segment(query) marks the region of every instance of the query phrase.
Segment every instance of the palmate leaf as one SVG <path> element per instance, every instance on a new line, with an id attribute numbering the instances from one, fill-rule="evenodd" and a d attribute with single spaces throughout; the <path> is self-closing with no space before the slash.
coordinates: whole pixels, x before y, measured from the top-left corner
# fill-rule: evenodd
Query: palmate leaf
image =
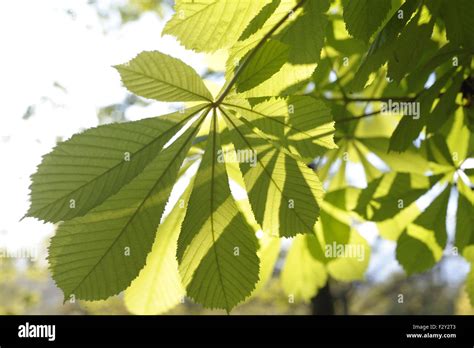
<path id="1" fill-rule="evenodd" d="M 185 133 L 157 156 L 140 175 L 101 205 L 82 217 L 78 217 L 61 224 L 51 242 L 49 250 L 49 260 L 54 280 L 64 292 L 66 297 L 73 295 L 77 298 L 92 300 L 105 299 L 125 289 L 138 274 L 145 264 L 146 257 L 151 249 L 162 214 L 179 170 L 203 119 L 202 115 L 199 120 L 195 120 Z"/>
<path id="2" fill-rule="evenodd" d="M 259 260 L 257 256 L 258 244 L 254 231 L 245 219 L 235 203 L 230 191 L 228 177 L 224 163 L 218 160 L 218 151 L 222 150 L 216 112 L 212 119 L 205 155 L 204 153 L 196 178 L 179 238 L 177 255 L 180 266 L 181 275 L 189 297 L 211 308 L 221 308 L 229 311 L 251 293 L 258 281 L 259 269 Z"/>
<path id="3" fill-rule="evenodd" d="M 418 174 L 425 174 L 430 169 L 429 162 L 413 145 L 407 148 L 404 152 L 400 153 L 388 152 L 390 138 L 374 137 L 372 138 L 367 138 L 361 139 L 362 143 L 373 153 L 377 155 L 393 171 Z"/>
<path id="4" fill-rule="evenodd" d="M 449 149 L 445 139 L 439 134 L 434 134 L 424 141 L 421 148 L 426 150 L 426 157 L 431 161 L 451 169 L 454 169 L 455 167 L 452 156 Z"/>
<path id="5" fill-rule="evenodd" d="M 36 217 L 46 221 L 55 222 L 81 216 L 102 203 L 135 177 L 153 160 L 163 147 L 184 124 L 191 117 L 205 108 L 201 105 L 187 109 L 182 113 L 178 112 L 157 118 L 146 119 L 141 121 L 101 126 L 93 128 L 74 136 L 69 140 L 60 144 L 49 154 L 45 156 L 36 173 L 32 176 L 31 195 L 31 204 L 26 216 Z"/>
<path id="6" fill-rule="evenodd" d="M 221 308 L 228 311 L 251 295 L 259 281 L 259 244 L 256 237 L 256 227 L 250 224 L 234 200 L 229 185 L 228 164 L 219 158 L 219 152 L 232 145 L 237 150 L 256 150 L 261 157 L 255 170 L 245 162 L 236 167 L 243 185 L 249 188 L 249 200 L 260 225 L 273 234 L 288 236 L 314 232 L 322 198 L 322 186 L 316 174 L 307 166 L 307 162 L 326 149 L 336 147 L 333 141 L 334 125 L 329 109 L 322 102 L 310 97 L 292 97 L 248 100 L 241 95 L 228 97 L 230 89 L 215 101 L 196 72 L 179 60 L 158 52 L 143 52 L 128 63 L 116 66 L 125 86 L 136 95 L 157 100 L 178 102 L 199 101 L 204 104 L 166 116 L 140 121 L 100 127 L 85 132 L 60 145 L 45 158 L 33 180 L 31 215 L 55 222 L 63 220 L 51 242 L 49 260 L 54 280 L 67 297 L 89 300 L 105 299 L 124 290 L 137 278 L 126 294 L 127 302 L 136 313 L 152 313 L 170 308 L 185 291 L 193 300 L 211 308 Z M 165 208 L 183 163 L 190 156 L 202 156 L 199 168 L 189 188 L 189 199 L 185 211 L 172 211 L 173 224 L 167 219 L 160 225 Z M 268 81 L 272 69 L 260 71 L 262 65 L 258 62 L 236 82 L 253 92 Z M 178 6 L 204 5 L 203 14 L 212 7 L 219 8 L 226 0 L 200 3 L 181 1 Z M 267 41 L 272 52 L 276 46 L 287 49 L 285 44 L 278 41 Z M 232 28 L 229 35 L 223 34 L 220 44 L 233 41 Z M 276 209 L 261 210 L 267 202 L 278 204 Z M 176 272 L 176 264 L 169 256 L 176 252 L 180 282 Z M 282 66 L 282 77 L 291 72 L 292 66 Z M 199 144 L 191 151 L 194 141 L 199 133 Z M 160 283 L 165 284 L 162 292 L 154 289 Z M 139 290 L 145 286 L 149 289 L 142 297 Z M 270 266 L 266 267 L 263 277 L 268 279 Z M 161 294 L 167 298 L 164 302 L 156 302 Z M 256 76 L 259 81 L 254 85 L 250 78 Z M 272 259 L 276 258 L 275 247 L 272 251 Z M 324 10 L 314 5 L 321 15 Z M 266 22 L 251 38 L 266 26 Z M 262 1 L 262 7 L 270 2 Z M 208 133 L 206 121 L 210 121 Z"/>
<path id="7" fill-rule="evenodd" d="M 168 21 L 164 29 L 163 34 L 170 34 L 178 38 L 181 43 L 187 48 L 202 52 L 213 52 L 219 49 L 226 48 L 232 45 L 240 36 L 252 18 L 256 16 L 262 8 L 270 2 L 270 0 L 201 0 L 197 1 L 189 0 L 177 0 L 175 7 L 176 13 L 170 21 Z"/>
<path id="8" fill-rule="evenodd" d="M 387 173 L 369 183 L 367 188 L 360 195 L 355 211 L 364 217 L 374 221 L 382 221 L 393 217 L 409 206 L 425 193 L 433 184 L 430 180 L 422 175 L 405 173 L 395 173 Z"/>
<path id="9" fill-rule="evenodd" d="M 333 140 L 334 128 L 334 123 L 329 109 L 323 102 L 307 96 L 295 96 L 284 98 L 272 98 L 251 107 L 246 99 L 230 99 L 224 102 L 225 106 L 235 111 L 237 116 L 241 117 L 243 121 L 247 122 L 251 129 L 259 129 L 261 135 L 287 149 L 293 154 L 308 162 L 329 149 L 337 148 Z"/>
<path id="10" fill-rule="evenodd" d="M 319 211 L 318 199 L 322 198 L 322 186 L 317 177 L 305 164 L 298 161 L 275 148 L 265 140 L 260 138 L 248 127 L 231 113 L 224 110 L 224 114 L 228 123 L 230 134 L 228 135 L 238 151 L 251 151 L 257 158 L 255 163 L 240 162 L 240 167 L 253 211 L 256 219 L 266 233 L 276 236 L 293 236 L 299 233 L 312 233 Z"/>

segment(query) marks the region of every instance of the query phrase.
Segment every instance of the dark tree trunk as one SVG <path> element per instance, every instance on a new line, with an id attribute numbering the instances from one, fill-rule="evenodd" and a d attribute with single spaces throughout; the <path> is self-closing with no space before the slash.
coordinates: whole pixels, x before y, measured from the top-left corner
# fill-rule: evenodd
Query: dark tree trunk
<path id="1" fill-rule="evenodd" d="M 334 304 L 334 299 L 331 293 L 329 283 L 328 281 L 327 284 L 322 288 L 321 288 L 316 296 L 312 298 L 311 303 L 312 311 L 312 315 L 335 315 Z"/>

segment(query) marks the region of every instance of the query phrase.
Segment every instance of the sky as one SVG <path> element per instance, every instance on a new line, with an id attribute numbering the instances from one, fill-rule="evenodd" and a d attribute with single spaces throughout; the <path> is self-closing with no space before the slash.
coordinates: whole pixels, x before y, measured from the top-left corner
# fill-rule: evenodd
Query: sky
<path id="1" fill-rule="evenodd" d="M 161 37 L 162 26 L 166 22 L 153 13 L 147 13 L 138 20 L 104 33 L 104 27 L 94 8 L 83 0 L 62 0 L 34 1 L 17 0 L 0 2 L 0 92 L 2 108 L 0 119 L 0 157 L 2 161 L 0 172 L 0 248 L 35 248 L 43 243 L 45 236 L 50 236 L 54 228 L 53 224 L 45 224 L 32 218 L 27 218 L 20 222 L 28 207 L 28 195 L 29 177 L 40 163 L 42 155 L 48 153 L 59 139 L 66 139 L 80 130 L 98 125 L 97 111 L 102 107 L 123 101 L 127 93 L 121 82 L 118 73 L 111 66 L 126 62 L 144 50 L 158 50 L 181 59 L 201 73 L 206 69 L 205 57 L 186 50 L 171 36 Z M 132 120 L 170 113 L 172 105 L 165 103 L 155 102 L 147 107 L 132 106 L 125 115 Z M 35 111 L 26 121 L 23 117 L 31 105 L 35 105 Z"/>
<path id="2" fill-rule="evenodd" d="M 85 0 L 17 0 L 0 2 L 0 94 L 1 98 L 0 133 L 0 211 L 0 249 L 6 247 L 12 250 L 26 250 L 41 257 L 46 254 L 47 238 L 54 232 L 54 225 L 30 218 L 20 221 L 29 207 L 28 196 L 29 176 L 34 172 L 43 155 L 49 152 L 59 139 L 66 139 L 80 130 L 98 125 L 97 111 L 102 107 L 122 102 L 127 94 L 113 65 L 124 63 L 145 50 L 158 50 L 181 59 L 201 73 L 205 72 L 206 60 L 204 56 L 186 50 L 171 36 L 160 37 L 162 29 L 171 12 L 162 19 L 152 13 L 145 14 L 139 20 L 114 28 L 114 17 L 106 34 L 102 23 L 94 8 Z M 375 275 L 382 280 L 390 274 L 401 269 L 394 258 L 395 242 L 379 241 L 376 254 L 372 258 L 368 272 Z M 127 110 L 127 119 L 134 120 L 164 114 L 171 111 L 173 106 L 166 103 L 154 102 L 148 107 L 134 106 Z M 377 234 L 372 225 L 366 225 L 362 233 L 373 245 L 376 241 Z M 458 274 L 462 277 L 468 267 L 460 261 L 454 266 L 460 268 Z M 35 112 L 27 119 L 23 119 L 30 105 L 35 105 Z M 112 0 L 102 0 L 103 4 Z"/>

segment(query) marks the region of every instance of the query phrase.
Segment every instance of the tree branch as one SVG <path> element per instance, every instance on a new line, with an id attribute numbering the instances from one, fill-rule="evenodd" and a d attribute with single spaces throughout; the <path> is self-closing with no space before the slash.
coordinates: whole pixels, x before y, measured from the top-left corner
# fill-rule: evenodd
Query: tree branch
<path id="1" fill-rule="evenodd" d="M 376 110 L 378 111 L 375 111 L 367 113 L 357 116 L 350 117 L 338 119 L 339 120 L 333 120 L 337 123 L 342 123 L 359 120 L 365 118 L 377 115 L 381 113 L 381 110 Z"/>
<path id="2" fill-rule="evenodd" d="M 353 97 L 333 97 L 329 98 L 325 97 L 317 97 L 327 101 L 344 102 L 348 103 L 365 102 L 385 102 L 389 100 L 396 101 L 413 101 L 419 96 L 409 97 L 403 96 L 405 97 L 359 97 L 361 98 Z"/>

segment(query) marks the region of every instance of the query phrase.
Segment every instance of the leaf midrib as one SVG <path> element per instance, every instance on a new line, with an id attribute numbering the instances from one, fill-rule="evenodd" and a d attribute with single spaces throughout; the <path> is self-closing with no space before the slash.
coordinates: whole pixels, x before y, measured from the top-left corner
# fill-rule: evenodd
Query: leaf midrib
<path id="1" fill-rule="evenodd" d="M 203 98 L 205 101 L 212 102 L 212 100 L 206 96 L 201 95 L 177 85 L 174 84 L 168 81 L 165 81 L 156 77 L 157 76 L 152 76 L 142 71 L 129 68 L 124 65 L 120 65 L 119 68 L 128 72 L 137 74 L 149 79 L 159 82 L 172 87 L 199 97 L 202 101 Z M 204 86 L 205 90 L 210 94 L 210 93 Z M 156 98 L 151 98 L 154 99 Z"/>
<path id="2" fill-rule="evenodd" d="M 38 212 L 48 208 L 53 205 L 70 196 L 90 184 L 108 174 L 120 166 L 123 165 L 124 161 L 120 161 L 115 165 L 102 173 L 93 179 L 87 182 L 65 195 L 43 206 L 27 215 L 35 216 Z M 141 148 L 135 152 L 135 154 L 140 153 L 158 141 L 166 134 L 172 131 L 177 127 L 197 114 L 206 108 L 207 105 L 204 105 L 203 107 L 177 123 L 167 130 L 159 135 Z M 135 156 L 132 155 L 130 163 L 134 161 Z M 156 157 L 157 153 L 150 161 L 150 162 Z M 76 216 L 83 216 L 84 214 Z"/>
<path id="3" fill-rule="evenodd" d="M 212 148 L 213 150 L 211 158 L 212 158 L 211 175 L 210 201 L 211 217 L 210 216 L 211 227 L 211 232 L 213 241 L 212 245 L 215 257 L 217 269 L 226 305 L 226 310 L 229 314 L 229 304 L 226 293 L 222 277 L 222 273 L 217 253 L 217 249 L 214 228 L 214 190 L 215 164 L 216 156 L 213 154 L 216 154 L 216 143 L 217 119 L 216 112 L 214 109 L 213 120 L 213 131 Z"/>
<path id="4" fill-rule="evenodd" d="M 109 253 L 121 237 L 125 231 L 137 215 L 139 211 L 144 205 L 150 197 L 152 193 L 165 175 L 171 166 L 166 167 L 166 168 L 162 174 L 157 180 L 153 186 L 128 220 L 124 227 L 121 230 L 111 244 L 106 250 L 99 260 L 95 264 L 92 268 L 82 279 L 79 283 L 66 297 L 68 297 L 75 292 L 92 273 Z M 201 119 L 196 126 L 196 129 L 189 135 L 187 139 L 181 147 L 176 153 L 170 163 L 174 162 L 184 149 L 195 134 L 199 129 L 199 127 L 205 118 L 204 116 L 201 116 Z"/>
<path id="5" fill-rule="evenodd" d="M 256 114 L 272 121 L 275 122 L 279 123 L 285 127 L 286 127 L 296 132 L 302 133 L 303 134 L 311 138 L 312 140 L 321 137 L 325 136 L 325 134 L 322 134 L 322 136 L 313 136 L 304 131 L 297 128 L 292 125 L 293 124 L 283 122 L 278 119 L 264 114 L 255 110 L 251 109 L 241 106 L 227 103 L 223 103 L 223 105 L 236 108 L 250 112 Z M 286 118 L 288 117 L 284 115 L 283 115 L 282 116 Z"/>
<path id="6" fill-rule="evenodd" d="M 165 33 L 169 31 L 169 29 L 170 29 L 178 27 L 184 23 L 188 20 L 201 13 L 207 10 L 212 6 L 214 6 L 221 0 L 217 0 L 216 2 L 210 3 L 206 6 L 199 10 L 195 12 L 191 15 L 186 17 L 186 18 L 179 22 L 173 25 L 169 25 L 169 28 L 167 31 L 165 27 Z"/>
<path id="7" fill-rule="evenodd" d="M 283 198 L 287 199 L 289 198 L 284 195 L 282 188 L 281 190 L 279 186 L 273 179 L 273 178 L 266 168 L 261 162 L 258 158 L 258 155 L 257 157 L 257 161 L 270 179 L 270 180 L 275 186 L 278 190 L 282 196 Z M 221 109 L 220 109 L 222 112 L 226 117 L 232 124 L 234 128 L 244 141 L 251 150 L 255 151 L 251 144 L 249 143 L 245 137 L 236 126 L 229 116 L 228 116 L 226 112 Z M 309 227 L 306 223 L 299 215 L 295 210 L 292 210 L 296 216 L 309 231 L 313 231 L 313 227 Z M 318 204 L 318 208 L 319 210 L 319 206 Z"/>

